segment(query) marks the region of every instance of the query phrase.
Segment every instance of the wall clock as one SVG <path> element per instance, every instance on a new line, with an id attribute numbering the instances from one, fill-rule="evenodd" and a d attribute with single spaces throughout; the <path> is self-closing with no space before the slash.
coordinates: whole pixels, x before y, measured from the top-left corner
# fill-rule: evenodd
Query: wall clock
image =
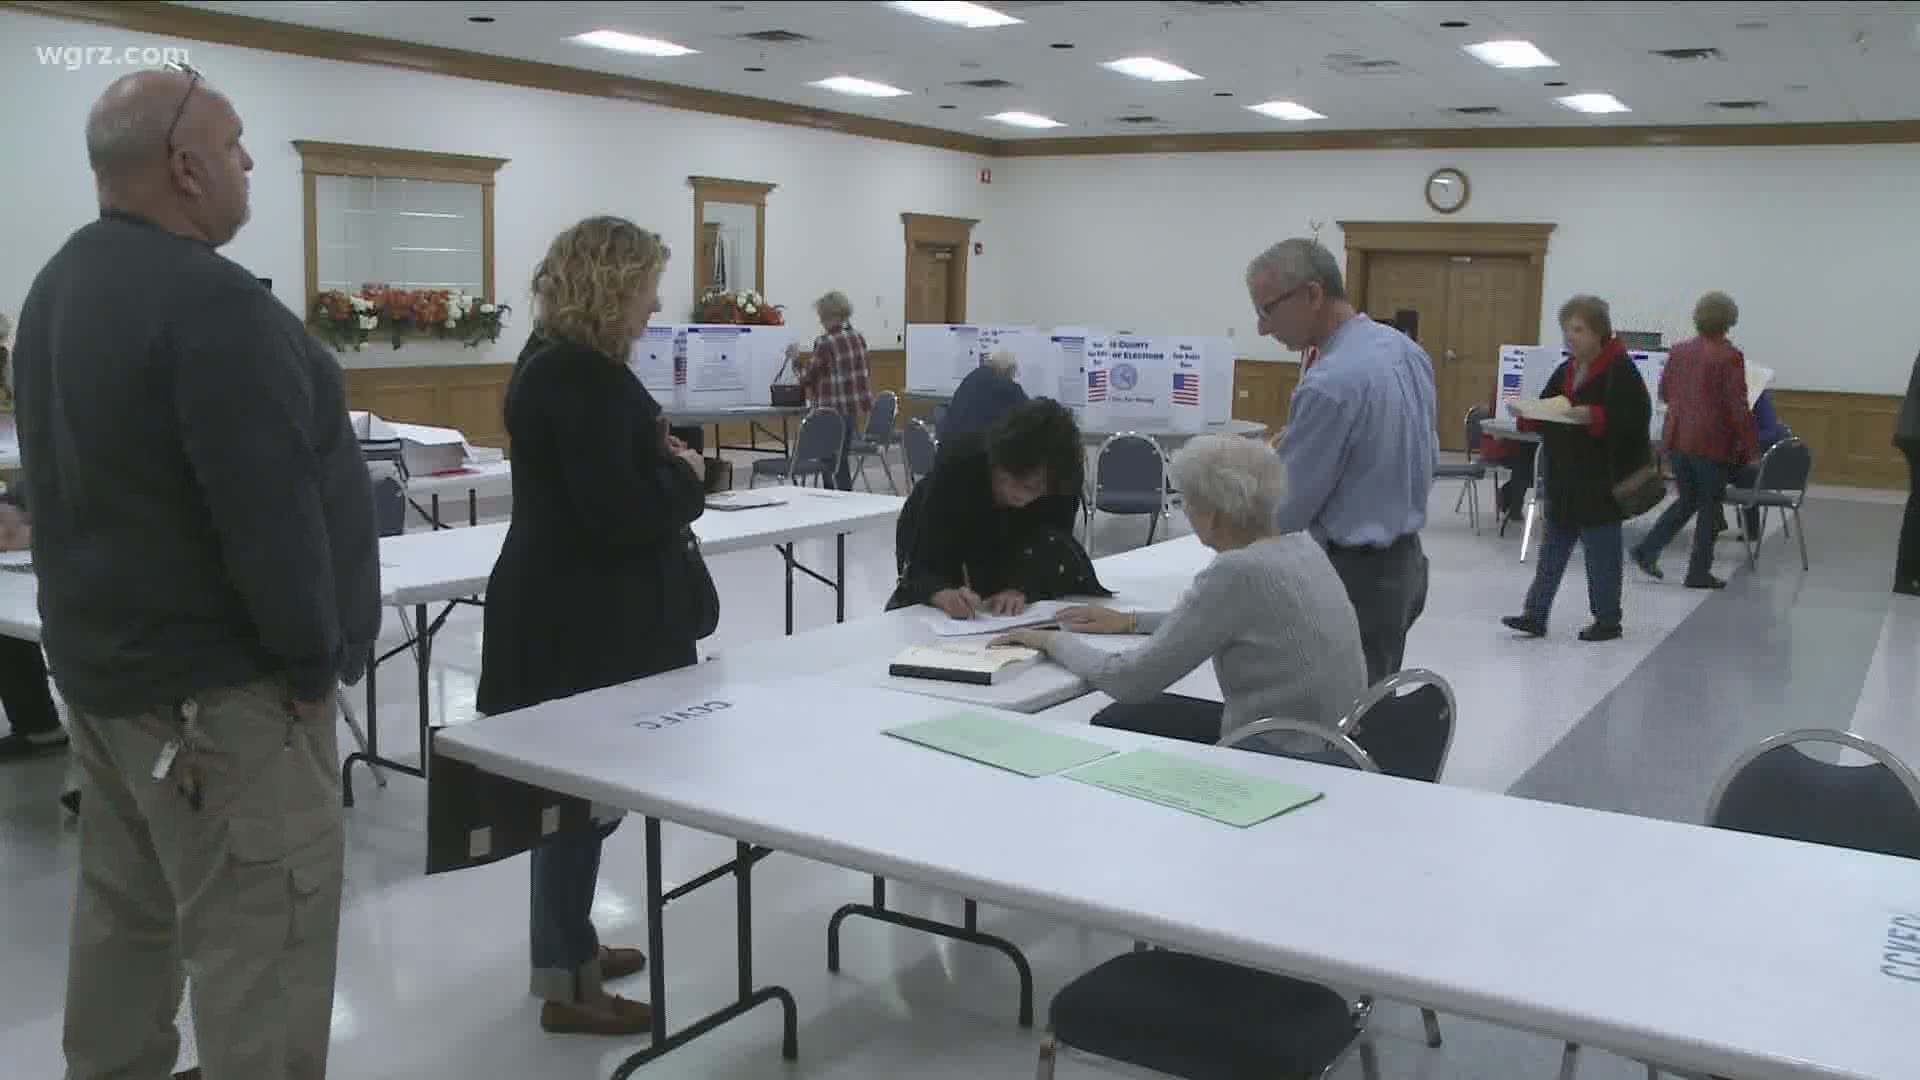
<path id="1" fill-rule="evenodd" d="M 1426 179 L 1424 192 L 1427 203 L 1436 213 L 1449 214 L 1457 212 L 1467 204 L 1470 194 L 1470 186 L 1467 176 L 1458 168 L 1446 167 L 1435 171 Z"/>

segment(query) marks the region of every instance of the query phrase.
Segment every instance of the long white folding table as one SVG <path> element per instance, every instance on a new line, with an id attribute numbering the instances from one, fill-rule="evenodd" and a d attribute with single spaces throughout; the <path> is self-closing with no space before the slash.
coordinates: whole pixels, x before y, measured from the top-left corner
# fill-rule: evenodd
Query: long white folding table
<path id="1" fill-rule="evenodd" d="M 429 676 L 433 639 L 457 606 L 478 606 L 508 530 L 508 522 L 461 529 L 433 530 L 381 540 L 383 607 L 413 608 L 413 623 L 406 641 L 369 659 L 367 679 L 367 749 L 350 754 L 341 765 L 346 805 L 354 805 L 350 771 L 356 762 L 425 779 L 429 756 L 425 750 L 432 736 Z M 785 630 L 793 633 L 793 585 L 796 570 L 835 590 L 837 621 L 845 622 L 846 537 L 849 533 L 891 526 L 905 501 L 895 496 L 778 486 L 759 493 L 783 501 L 778 505 L 728 511 L 708 510 L 693 526 L 706 555 L 772 546 L 785 562 Z M 414 655 L 418 702 L 418 733 L 423 756 L 418 766 L 379 755 L 377 673 L 380 665 L 405 651 Z M 795 554 L 796 542 L 831 536 L 835 541 L 835 570 L 832 579 L 799 561 Z M 442 605 L 437 616 L 429 611 L 433 605 Z"/>
<path id="2" fill-rule="evenodd" d="M 803 406 L 745 405 L 700 408 L 691 407 L 667 408 L 662 411 L 671 425 L 682 427 L 705 427 L 711 425 L 714 432 L 713 445 L 708 449 L 715 454 L 727 449 L 742 450 L 765 453 L 757 444 L 757 435 L 746 446 L 725 446 L 721 440 L 722 424 L 746 421 L 751 431 L 763 432 L 777 441 L 782 453 L 789 447 L 789 420 L 805 415 L 808 410 Z M 781 431 L 777 435 L 760 421 L 779 419 Z"/>
<path id="3" fill-rule="evenodd" d="M 1898 959 L 1920 925 L 1920 864 L 1907 860 L 1436 785 L 1106 729 L 1079 729 L 1080 735 L 1119 751 L 1146 746 L 1325 792 L 1321 802 L 1243 830 L 1057 777 L 1030 779 L 889 738 L 882 729 L 949 712 L 950 703 L 822 680 L 700 682 L 694 668 L 442 731 L 437 751 L 497 774 L 644 817 L 653 1041 L 618 1067 L 616 1079 L 770 1000 L 784 1008 L 783 1057 L 797 1057 L 795 1001 L 782 987 L 754 985 L 750 868 L 774 849 L 1165 945 L 1731 1078 L 1884 1080 L 1914 1075 L 1908 1026 L 1920 1005 L 1920 983 Z M 726 875 L 735 878 L 738 904 L 739 997 L 716 1013 L 673 1030 L 666 990 L 664 912 L 668 901 Z M 660 836 L 663 821 L 735 839 L 736 858 L 671 893 L 662 894 Z"/>

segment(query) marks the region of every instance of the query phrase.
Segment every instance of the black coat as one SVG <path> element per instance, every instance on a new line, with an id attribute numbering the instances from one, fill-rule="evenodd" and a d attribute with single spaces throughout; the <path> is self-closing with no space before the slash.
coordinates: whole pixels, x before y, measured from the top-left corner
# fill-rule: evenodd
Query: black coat
<path id="1" fill-rule="evenodd" d="M 681 552 L 684 529 L 704 512 L 704 489 L 690 466 L 667 452 L 658 405 L 628 367 L 586 347 L 563 342 L 548 346 L 536 336 L 518 360 L 506 397 L 506 424 L 512 447 L 513 519 L 487 588 L 478 711 L 491 715 L 689 665 L 696 661 L 692 593 Z"/>
<path id="2" fill-rule="evenodd" d="M 1028 545 L 1046 533 L 1071 536 L 1081 503 L 1082 475 L 1067 478 L 1066 490 L 1052 493 L 1021 509 L 1008 509 L 995 505 L 986 439 L 983 433 L 942 443 L 934 470 L 915 487 L 896 530 L 896 556 L 902 567 L 900 584 L 888 608 L 927 603 L 935 592 L 965 585 L 984 598 L 1008 588 L 1019 589 L 1031 600 L 1044 598 L 1054 590 L 1024 565 Z"/>
<path id="3" fill-rule="evenodd" d="M 1579 387 L 1567 391 L 1572 361 L 1565 362 L 1554 371 L 1541 395 L 1547 399 L 1564 393 L 1575 406 L 1593 406 L 1604 411 L 1604 425 L 1596 436 L 1593 427 L 1545 422 L 1536 425 L 1544 440 L 1548 519 L 1561 527 L 1588 528 L 1623 522 L 1626 516 L 1612 495 L 1613 485 L 1651 461 L 1651 401 L 1643 378 L 1623 350 Z"/>

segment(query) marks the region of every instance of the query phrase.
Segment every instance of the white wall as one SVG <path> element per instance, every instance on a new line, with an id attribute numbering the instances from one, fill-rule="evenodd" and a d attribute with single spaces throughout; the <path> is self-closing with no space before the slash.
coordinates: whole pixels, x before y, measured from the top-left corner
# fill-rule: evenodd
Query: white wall
<path id="1" fill-rule="evenodd" d="M 1309 234 L 1309 221 L 1326 221 L 1320 238 L 1340 256 L 1345 246 L 1336 220 L 1442 220 L 1423 202 L 1423 179 L 1441 165 L 1459 166 L 1471 178 L 1471 202 L 1454 220 L 1555 223 L 1547 259 L 1542 333 L 1555 334 L 1554 311 L 1569 294 L 1591 291 L 1610 300 L 1618 329 L 1662 329 L 1671 341 L 1690 334 L 1691 305 L 1702 291 L 1718 288 L 1733 294 L 1743 313 L 1734 337 L 1753 363 L 1775 367 L 1784 387 L 1903 393 L 1920 339 L 1915 316 L 1915 253 L 1920 251 L 1920 146 L 1861 147 L 1441 152 L 1307 152 L 1019 159 L 995 167 L 995 187 L 1008 195 L 995 224 L 1010 257 L 995 258 L 1014 321 L 1081 323 L 1148 332 L 1224 333 L 1232 328 L 1244 355 L 1280 357 L 1279 345 L 1256 339 L 1242 277 L 1247 261 L 1274 240 Z"/>
<path id="2" fill-rule="evenodd" d="M 496 192 L 496 289 L 515 314 L 499 345 L 478 350 L 414 345 L 346 355 L 345 363 L 512 359 L 527 331 L 526 285 L 534 264 L 558 230 L 591 213 L 617 213 L 663 233 L 675 253 L 663 288 L 664 320 L 685 321 L 690 312 L 695 244 L 689 174 L 777 183 L 767 206 L 766 291 L 796 325 L 814 326 L 810 303 L 828 289 L 843 289 L 858 308 L 855 320 L 875 347 L 894 344 L 904 309 L 903 211 L 979 218 L 974 236 L 994 250 L 1000 229 L 987 203 L 1001 189 L 978 184 L 980 160 L 969 155 L 648 106 L 192 42 L 181 43 L 0 10 L 0 38 L 26 60 L 0 66 L 0 102 L 5 102 L 6 164 L 0 171 L 0 310 L 16 314 L 35 273 L 71 232 L 98 214 L 84 147 L 84 119 L 94 99 L 123 69 L 38 64 L 30 45 L 57 44 L 186 46 L 192 62 L 236 102 L 256 166 L 252 178 L 252 221 L 223 252 L 261 276 L 274 278 L 276 294 L 297 309 L 304 305 L 303 197 L 295 138 L 504 157 Z M 1000 317 L 1004 259 L 971 260 L 968 314 L 983 320 Z"/>

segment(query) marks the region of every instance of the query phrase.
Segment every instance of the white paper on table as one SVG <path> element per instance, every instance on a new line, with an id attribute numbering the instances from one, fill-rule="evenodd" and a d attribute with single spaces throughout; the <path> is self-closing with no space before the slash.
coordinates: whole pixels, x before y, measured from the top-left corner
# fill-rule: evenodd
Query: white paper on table
<path id="1" fill-rule="evenodd" d="M 1041 601 L 1031 604 L 1021 615 L 1003 616 L 977 614 L 971 619 L 955 619 L 940 611 L 924 616 L 925 622 L 938 637 L 954 637 L 1001 633 L 1056 622 L 1060 611 L 1077 605 L 1059 601 Z"/>

